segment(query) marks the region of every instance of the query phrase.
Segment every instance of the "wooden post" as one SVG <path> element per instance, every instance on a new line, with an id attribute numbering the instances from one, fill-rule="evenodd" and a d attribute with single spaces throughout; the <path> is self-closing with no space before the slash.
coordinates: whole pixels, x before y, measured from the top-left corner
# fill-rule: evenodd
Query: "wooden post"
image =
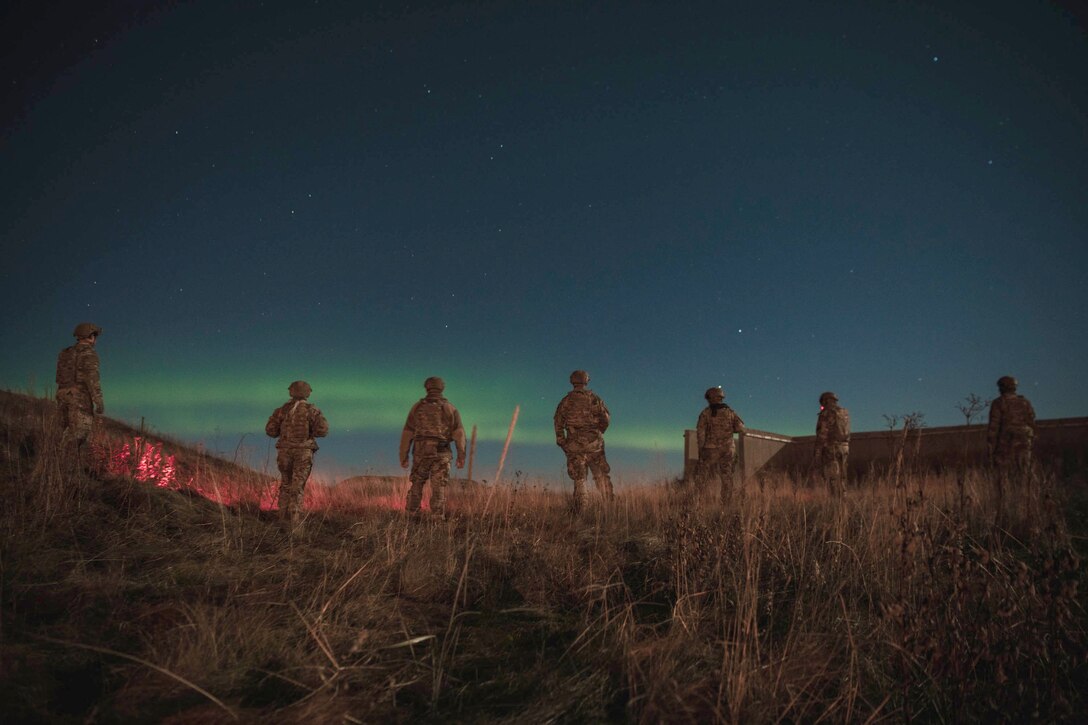
<path id="1" fill-rule="evenodd" d="M 493 483 L 496 485 L 500 482 L 501 475 L 511 440 L 516 424 L 520 408 L 520 404 L 515 407 L 502 452 L 499 463 L 498 469 Z"/>
<path id="2" fill-rule="evenodd" d="M 467 483 L 471 485 L 476 446 L 477 430 L 477 426 L 474 424 L 472 428 L 470 442 L 469 446 L 468 463 L 466 478 Z"/>

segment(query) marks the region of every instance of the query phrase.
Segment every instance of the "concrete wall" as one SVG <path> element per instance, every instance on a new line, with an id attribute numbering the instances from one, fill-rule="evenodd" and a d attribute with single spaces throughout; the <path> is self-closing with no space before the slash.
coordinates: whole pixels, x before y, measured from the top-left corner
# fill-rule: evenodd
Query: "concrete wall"
<path id="1" fill-rule="evenodd" d="M 744 480 L 754 475 L 760 470 L 776 462 L 783 452 L 793 441 L 791 437 L 765 431 L 749 430 L 739 439 L 737 448 L 738 458 L 737 470 L 742 475 Z M 689 481 L 693 478 L 698 459 L 697 431 L 688 429 L 684 433 L 684 479 Z"/>
<path id="2" fill-rule="evenodd" d="M 911 465 L 923 465 L 930 468 L 954 467 L 966 461 L 970 465 L 981 465 L 987 461 L 986 425 L 921 428 L 904 434 L 902 430 L 852 433 L 850 448 L 850 469 L 853 477 L 885 469 L 894 463 L 897 451 L 902 448 L 905 462 Z M 781 471 L 797 474 L 807 472 L 812 462 L 815 436 L 793 437 L 765 431 L 751 430 L 740 438 L 738 448 L 738 470 L 746 481 L 762 472 Z M 1066 473 L 1088 469 L 1088 417 L 1038 420 L 1034 447 L 1036 460 L 1048 465 L 1057 465 Z M 695 431 L 685 430 L 685 478 L 690 479 L 698 459 Z"/>
<path id="3" fill-rule="evenodd" d="M 738 469 L 744 481 L 755 476 L 759 471 L 780 465 L 793 441 L 789 436 L 756 430 L 749 430 L 741 438 L 739 449 L 740 460 Z"/>

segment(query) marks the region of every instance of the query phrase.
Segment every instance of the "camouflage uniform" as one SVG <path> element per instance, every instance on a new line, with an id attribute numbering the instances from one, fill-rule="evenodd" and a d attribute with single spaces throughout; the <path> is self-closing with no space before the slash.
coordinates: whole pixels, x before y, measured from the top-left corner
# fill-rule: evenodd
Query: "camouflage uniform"
<path id="1" fill-rule="evenodd" d="M 103 414 L 104 408 L 99 372 L 99 360 L 95 347 L 95 341 L 102 329 L 90 323 L 82 323 L 75 328 L 74 334 L 78 339 L 77 343 L 59 352 L 56 370 L 57 400 L 62 428 L 67 435 L 80 449 L 90 436 L 96 414 Z"/>
<path id="2" fill-rule="evenodd" d="M 718 479 L 721 499 L 726 500 L 731 496 L 736 462 L 736 449 L 733 435 L 744 433 L 745 428 L 742 420 L 724 401 L 724 393 L 720 387 L 709 388 L 704 395 L 709 404 L 699 415 L 696 428 L 699 456 L 699 462 L 696 475 L 696 483 L 699 489 L 704 489 L 714 477 Z"/>
<path id="3" fill-rule="evenodd" d="M 843 495 L 846 489 L 847 466 L 849 451 L 850 423 L 848 410 L 839 406 L 837 396 L 829 391 L 820 396 L 821 407 L 816 426 L 815 461 L 829 491 L 834 496 Z"/>
<path id="4" fill-rule="evenodd" d="M 278 494 L 278 508 L 284 519 L 293 522 L 297 521 L 301 513 L 305 486 L 312 469 L 314 452 L 319 448 L 314 438 L 327 436 L 329 426 L 320 409 L 306 400 L 313 390 L 305 381 L 295 381 L 289 386 L 290 400 L 273 412 L 266 425 L 266 435 L 277 438 L 277 466 L 281 474 L 281 483 Z"/>
<path id="5" fill-rule="evenodd" d="M 402 434 L 400 446 L 400 459 L 402 468 L 408 468 L 409 452 L 413 461 L 410 474 L 411 486 L 406 497 L 406 510 L 410 513 L 418 513 L 421 506 L 424 486 L 429 479 L 432 487 L 430 506 L 432 513 L 440 517 L 445 516 L 445 504 L 452 457 L 451 443 L 455 444 L 458 452 L 457 467 L 463 469 L 466 452 L 466 438 L 459 411 L 442 395 L 444 388 L 444 380 L 433 376 L 425 381 L 426 396 L 413 405 L 408 415 Z"/>
<path id="6" fill-rule="evenodd" d="M 615 497 L 610 476 L 610 467 L 606 459 L 603 435 L 610 423 L 610 414 L 602 399 L 586 387 L 590 377 L 583 371 L 576 371 L 569 377 L 574 388 L 558 404 L 553 421 L 557 444 L 563 449 L 567 460 L 567 471 L 574 484 L 574 506 L 578 511 L 589 501 L 586 487 L 587 469 L 592 472 L 596 489 L 607 501 Z"/>
<path id="7" fill-rule="evenodd" d="M 1026 472 L 1030 470 L 1032 457 L 1032 448 L 1035 431 L 1035 413 L 1032 405 L 1028 399 L 1016 393 L 1017 384 L 1014 378 L 1004 376 L 998 382 L 1000 396 L 993 401 L 990 409 L 987 439 L 992 462 L 998 469 L 1008 472 L 1013 471 Z"/>

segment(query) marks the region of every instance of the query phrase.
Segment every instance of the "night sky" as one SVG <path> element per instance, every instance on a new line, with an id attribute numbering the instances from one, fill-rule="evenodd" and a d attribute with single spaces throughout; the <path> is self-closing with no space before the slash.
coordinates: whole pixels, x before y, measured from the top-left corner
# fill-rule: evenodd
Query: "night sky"
<path id="1" fill-rule="evenodd" d="M 969 392 L 992 398 L 999 375 L 1014 374 L 1041 418 L 1088 415 L 1085 279 L 1088 257 L 1088 43 L 1083 15 L 1071 4 L 1027 0 L 1014 2 L 504 3 L 172 2 L 50 3 L 17 0 L 1 11 L 4 86 L 0 138 L 0 232 L 4 326 L 0 388 L 51 393 L 56 356 L 79 321 L 97 322 L 106 414 L 264 464 L 270 447 L 262 427 L 295 378 L 308 380 L 333 429 L 316 460 L 320 477 L 397 472 L 399 430 L 427 375 L 441 375 L 468 428 L 480 426 L 476 477 L 491 479 L 515 404 L 522 411 L 505 471 L 564 481 L 564 457 L 555 445 L 550 419 L 574 369 L 585 368 L 613 414 L 606 440 L 618 483 L 653 480 L 680 473 L 682 429 L 693 427 L 707 387 L 718 384 L 749 427 L 797 435 L 812 434 L 822 390 L 836 390 L 857 431 L 884 428 L 884 415 L 921 411 L 930 426 L 963 422 L 956 406 Z"/>

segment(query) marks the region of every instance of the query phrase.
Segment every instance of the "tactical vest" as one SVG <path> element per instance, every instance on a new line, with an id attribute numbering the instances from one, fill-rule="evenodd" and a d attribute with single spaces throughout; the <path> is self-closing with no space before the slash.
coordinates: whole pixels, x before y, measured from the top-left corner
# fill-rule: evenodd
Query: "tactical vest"
<path id="1" fill-rule="evenodd" d="M 432 438 L 445 441 L 449 439 L 450 422 L 446 413 L 446 406 L 444 401 L 431 401 L 423 398 L 416 408 L 414 424 L 414 438 Z"/>
<path id="2" fill-rule="evenodd" d="M 588 391 L 573 391 L 568 394 L 564 408 L 564 418 L 563 422 L 565 427 L 572 430 L 592 428 L 597 430 L 600 426 L 600 403 L 594 394 Z"/>
<path id="3" fill-rule="evenodd" d="M 834 408 L 829 410 L 831 414 L 827 434 L 827 440 L 831 443 L 845 443 L 849 441 L 850 434 L 849 419 L 849 414 L 844 408 Z"/>
<path id="4" fill-rule="evenodd" d="M 304 442 L 312 437 L 310 426 L 310 404 L 302 400 L 297 400 L 285 405 L 285 412 L 280 427 L 280 440 L 287 442 Z"/>
<path id="5" fill-rule="evenodd" d="M 707 423 L 706 436 L 703 446 L 714 447 L 733 444 L 732 436 L 735 431 L 735 413 L 727 406 L 717 410 L 716 416 L 713 411 L 708 412 L 706 419 Z"/>
<path id="6" fill-rule="evenodd" d="M 1034 420 L 1030 404 L 1024 396 L 1016 395 L 1017 396 L 1004 397 L 1000 398 L 1003 413 L 1001 423 L 1003 431 L 1022 433 L 1030 433 L 1032 424 Z"/>

